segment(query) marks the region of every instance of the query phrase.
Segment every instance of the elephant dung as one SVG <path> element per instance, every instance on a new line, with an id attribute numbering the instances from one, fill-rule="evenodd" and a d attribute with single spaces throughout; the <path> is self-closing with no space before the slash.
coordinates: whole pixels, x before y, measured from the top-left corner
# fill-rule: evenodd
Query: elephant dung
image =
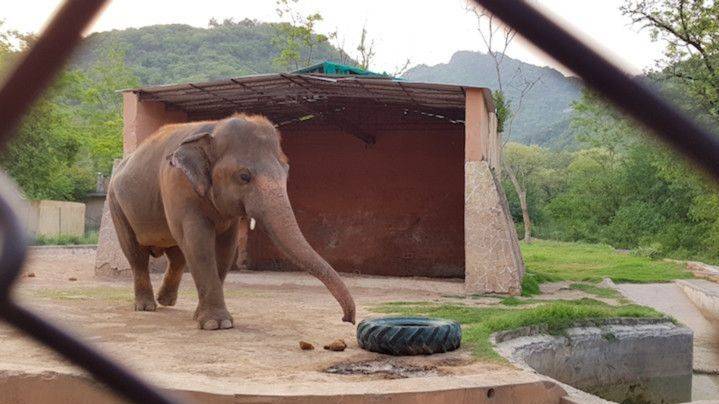
<path id="1" fill-rule="evenodd" d="M 299 346 L 301 350 L 314 350 L 314 346 L 310 343 L 305 341 L 299 341 Z"/>
<path id="2" fill-rule="evenodd" d="M 329 344 L 324 346 L 324 349 L 332 351 L 344 351 L 347 347 L 347 345 L 344 340 L 340 339 L 337 339 Z"/>

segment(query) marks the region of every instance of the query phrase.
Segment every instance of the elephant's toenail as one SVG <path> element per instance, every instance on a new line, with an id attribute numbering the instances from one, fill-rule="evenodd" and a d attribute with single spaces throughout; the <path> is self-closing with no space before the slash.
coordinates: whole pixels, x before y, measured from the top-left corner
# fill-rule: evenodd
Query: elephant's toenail
<path id="1" fill-rule="evenodd" d="M 204 323 L 202 327 L 202 328 L 206 330 L 215 330 L 219 328 L 219 323 L 215 320 L 209 320 L 205 322 Z"/>
<path id="2" fill-rule="evenodd" d="M 220 329 L 228 329 L 233 327 L 232 321 L 227 319 L 225 319 L 221 321 Z"/>

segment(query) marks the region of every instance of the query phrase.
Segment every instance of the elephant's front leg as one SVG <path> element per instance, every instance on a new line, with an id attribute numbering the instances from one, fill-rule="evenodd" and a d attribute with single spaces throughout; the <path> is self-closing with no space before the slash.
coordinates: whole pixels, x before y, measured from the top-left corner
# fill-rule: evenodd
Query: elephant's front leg
<path id="1" fill-rule="evenodd" d="M 215 251 L 216 237 L 213 224 L 203 219 L 196 219 L 182 223 L 183 231 L 182 250 L 196 285 L 199 301 L 194 318 L 198 321 L 199 327 L 206 330 L 224 329 L 233 328 L 233 320 L 228 311 L 225 304 L 221 280 L 217 270 L 217 259 Z"/>
<path id="2" fill-rule="evenodd" d="M 236 261 L 238 252 L 238 242 L 244 230 L 246 236 L 246 221 L 244 221 L 245 225 L 243 230 L 243 220 L 238 220 L 225 231 L 217 235 L 216 242 L 216 257 L 218 265 L 217 270 L 221 281 L 223 283 L 229 269 L 233 266 L 234 261 Z"/>

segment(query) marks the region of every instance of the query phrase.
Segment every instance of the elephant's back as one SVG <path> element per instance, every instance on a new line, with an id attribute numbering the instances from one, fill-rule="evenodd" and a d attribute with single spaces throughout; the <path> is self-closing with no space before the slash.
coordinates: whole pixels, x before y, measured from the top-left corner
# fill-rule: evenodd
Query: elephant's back
<path id="1" fill-rule="evenodd" d="M 182 141 L 196 134 L 205 132 L 211 134 L 216 125 L 217 121 L 198 121 L 198 122 L 171 124 L 163 126 L 138 147 L 137 151 L 142 152 L 143 149 L 147 149 L 147 151 L 162 150 L 163 156 L 164 157 L 175 151 Z"/>
<path id="2" fill-rule="evenodd" d="M 204 132 L 210 132 L 214 129 L 215 121 L 203 121 L 190 123 L 165 125 L 141 143 L 135 151 L 121 161 L 116 170 L 118 182 L 132 181 L 133 185 L 141 185 L 152 189 L 159 188 L 159 177 L 162 165 L 166 163 L 169 155 L 174 152 L 183 140 L 197 133 Z"/>

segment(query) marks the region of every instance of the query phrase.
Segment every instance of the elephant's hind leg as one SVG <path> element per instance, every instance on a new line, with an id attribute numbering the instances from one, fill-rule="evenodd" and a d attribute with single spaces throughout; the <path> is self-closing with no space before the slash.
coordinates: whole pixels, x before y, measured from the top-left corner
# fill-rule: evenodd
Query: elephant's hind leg
<path id="1" fill-rule="evenodd" d="M 156 308 L 152 286 L 150 279 L 148 266 L 149 258 L 149 250 L 138 243 L 136 236 L 129 223 L 123 211 L 115 199 L 112 188 L 108 194 L 109 208 L 120 246 L 132 269 L 134 280 L 135 306 L 135 311 L 154 311 Z"/>
<path id="2" fill-rule="evenodd" d="M 165 254 L 168 260 L 167 266 L 165 272 L 160 290 L 157 297 L 157 301 L 162 305 L 167 306 L 174 306 L 176 302 L 179 287 L 182 277 L 185 264 L 185 259 L 179 247 L 173 247 L 166 250 Z"/>

